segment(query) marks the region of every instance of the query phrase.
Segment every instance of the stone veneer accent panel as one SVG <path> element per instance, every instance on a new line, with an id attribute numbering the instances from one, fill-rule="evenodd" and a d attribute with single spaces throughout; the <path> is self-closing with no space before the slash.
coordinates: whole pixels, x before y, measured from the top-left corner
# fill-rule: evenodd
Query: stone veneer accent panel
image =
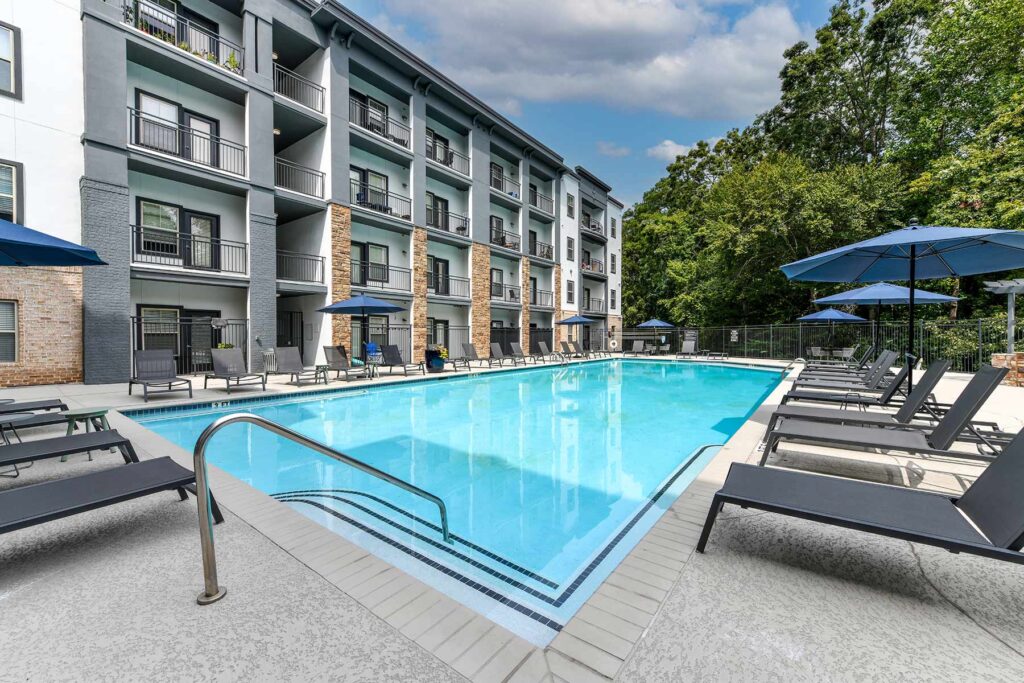
<path id="1" fill-rule="evenodd" d="M 14 386 L 81 382 L 83 378 L 83 277 L 81 268 L 25 268 L 7 267 L 0 279 L 0 300 L 17 301 L 18 322 L 18 355 L 15 363 L 0 363 L 0 386 Z"/>
<path id="2" fill-rule="evenodd" d="M 471 310 L 470 315 L 471 341 L 483 358 L 489 354 L 491 314 L 490 309 L 490 249 L 488 245 L 474 242 L 471 246 Z"/>
<path id="3" fill-rule="evenodd" d="M 351 211 L 349 207 L 337 204 L 330 204 L 332 277 L 330 298 L 332 303 L 351 297 Z M 355 354 L 356 350 L 351 349 L 351 325 L 349 316 L 331 315 L 332 341 L 333 345 L 344 345 L 350 354 Z"/>
<path id="4" fill-rule="evenodd" d="M 530 299 L 530 263 L 529 258 L 525 256 L 521 258 L 521 282 L 522 304 L 521 323 L 520 327 L 521 331 L 521 345 L 524 353 L 529 353 L 530 347 L 530 307 L 529 303 Z"/>
<path id="5" fill-rule="evenodd" d="M 616 343 L 616 350 L 622 350 L 622 320 L 621 316 L 615 316 L 609 315 L 607 318 L 607 332 L 611 334 L 607 341 L 609 342 L 608 348 L 610 349 L 610 344 L 613 339 Z"/>
<path id="6" fill-rule="evenodd" d="M 1016 352 L 1014 353 L 1002 353 L 992 354 L 991 363 L 994 367 L 1001 368 L 1008 368 L 1009 371 L 1002 383 L 1007 385 L 1020 387 L 1024 385 L 1024 352 Z"/>
<path id="7" fill-rule="evenodd" d="M 412 362 L 418 362 L 424 360 L 427 343 L 427 323 L 428 313 L 427 290 L 428 268 L 428 241 L 426 228 L 415 226 L 412 237 L 412 291 L 413 297 L 411 314 L 412 330 Z"/>

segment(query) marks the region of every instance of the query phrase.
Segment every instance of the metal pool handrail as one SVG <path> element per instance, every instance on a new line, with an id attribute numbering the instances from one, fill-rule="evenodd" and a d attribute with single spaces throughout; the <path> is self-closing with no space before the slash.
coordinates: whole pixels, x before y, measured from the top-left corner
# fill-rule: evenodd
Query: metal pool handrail
<path id="1" fill-rule="evenodd" d="M 242 422 L 253 424 L 357 469 L 435 504 L 439 510 L 443 538 L 448 544 L 453 544 L 449 530 L 447 509 L 443 500 L 437 496 L 418 487 L 284 426 L 250 413 L 239 413 L 219 418 L 208 426 L 199 437 L 194 448 L 194 465 L 204 576 L 204 592 L 199 595 L 198 602 L 202 605 L 213 603 L 225 595 L 225 589 L 218 585 L 209 490 L 206 465 L 206 446 L 214 434 L 230 424 Z"/>

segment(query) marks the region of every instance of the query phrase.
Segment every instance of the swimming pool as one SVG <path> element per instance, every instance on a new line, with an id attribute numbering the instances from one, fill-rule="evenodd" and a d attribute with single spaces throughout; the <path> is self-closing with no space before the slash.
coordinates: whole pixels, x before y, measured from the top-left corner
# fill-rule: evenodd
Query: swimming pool
<path id="1" fill-rule="evenodd" d="M 244 410 L 285 425 L 440 496 L 447 506 L 454 543 L 446 544 L 439 533 L 436 506 L 405 491 L 246 423 L 228 426 L 214 437 L 207 450 L 209 461 L 538 644 L 546 644 L 716 452 L 706 445 L 724 443 L 778 384 L 780 371 L 710 364 L 617 359 L 372 387 L 233 402 L 229 407 L 136 411 L 129 416 L 189 451 L 204 428 L 217 417 Z"/>

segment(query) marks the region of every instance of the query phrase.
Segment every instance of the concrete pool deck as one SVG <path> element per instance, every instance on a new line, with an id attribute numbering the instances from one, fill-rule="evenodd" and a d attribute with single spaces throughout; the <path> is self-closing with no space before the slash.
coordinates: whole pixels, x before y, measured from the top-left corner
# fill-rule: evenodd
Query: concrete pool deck
<path id="1" fill-rule="evenodd" d="M 439 681 L 465 678 L 484 681 L 745 679 L 949 678 L 958 677 L 1017 680 L 1024 674 L 1024 568 L 775 516 L 726 508 L 703 556 L 692 552 L 710 500 L 732 460 L 753 461 L 765 421 L 789 383 L 784 381 L 547 647 L 539 649 L 227 474 L 211 468 L 212 486 L 227 514 L 227 523 L 215 528 L 220 576 L 229 596 L 209 608 L 194 604 L 202 579 L 194 502 L 178 503 L 174 495 L 156 496 L 5 535 L 0 546 L 0 612 L 3 616 L 3 679 L 185 678 L 308 680 L 313 679 Z M 906 457 L 858 453 L 852 458 L 832 457 L 834 469 L 868 478 L 943 490 L 966 485 L 980 470 L 979 466 L 917 460 L 923 471 L 908 473 Z M 122 385 L 67 385 L 7 390 L 2 395 L 17 398 L 65 396 L 71 406 L 137 407 Z M 40 462 L 0 489 L 120 463 L 118 456 L 97 454 L 97 461 Z M 167 454 L 190 466 L 191 456 L 119 414 L 111 423 L 132 439 L 143 457 Z M 999 387 L 982 415 L 1017 430 L 1024 415 L 1024 389 Z M 949 375 L 937 390 L 940 401 L 956 396 L 967 376 Z M 811 448 L 780 455 L 786 465 L 799 466 L 814 454 Z M 196 392 L 195 400 L 225 400 L 223 389 Z M 183 401 L 164 397 L 149 402 L 154 407 Z M 295 391 L 275 378 L 270 391 Z"/>

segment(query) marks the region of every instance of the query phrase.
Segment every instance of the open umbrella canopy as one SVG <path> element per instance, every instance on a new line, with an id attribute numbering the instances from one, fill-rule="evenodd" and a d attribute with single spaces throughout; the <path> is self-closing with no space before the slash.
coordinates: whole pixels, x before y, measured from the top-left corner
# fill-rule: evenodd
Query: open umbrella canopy
<path id="1" fill-rule="evenodd" d="M 576 315 L 556 322 L 561 325 L 566 325 L 589 324 L 597 322 L 595 319 L 591 319 L 580 315 Z"/>
<path id="2" fill-rule="evenodd" d="M 908 304 L 910 300 L 910 291 L 908 287 L 882 282 L 817 299 L 813 302 L 817 304 L 840 305 L 893 305 Z M 915 289 L 914 294 L 915 304 L 939 304 L 956 302 L 959 298 L 946 295 Z"/>
<path id="3" fill-rule="evenodd" d="M 351 298 L 336 302 L 318 310 L 325 313 L 333 314 L 363 316 L 367 315 L 391 313 L 407 310 L 395 304 L 361 294 Z"/>
<path id="4" fill-rule="evenodd" d="M 674 328 L 674 325 L 671 324 L 658 319 L 652 319 L 642 323 L 637 326 L 639 328 Z"/>
<path id="5" fill-rule="evenodd" d="M 832 308 L 827 308 L 798 318 L 798 321 L 821 322 L 865 322 L 864 318 Z"/>
<path id="6" fill-rule="evenodd" d="M 42 267 L 47 266 L 82 266 L 107 265 L 94 250 L 26 227 L 0 218 L 0 266 Z"/>

